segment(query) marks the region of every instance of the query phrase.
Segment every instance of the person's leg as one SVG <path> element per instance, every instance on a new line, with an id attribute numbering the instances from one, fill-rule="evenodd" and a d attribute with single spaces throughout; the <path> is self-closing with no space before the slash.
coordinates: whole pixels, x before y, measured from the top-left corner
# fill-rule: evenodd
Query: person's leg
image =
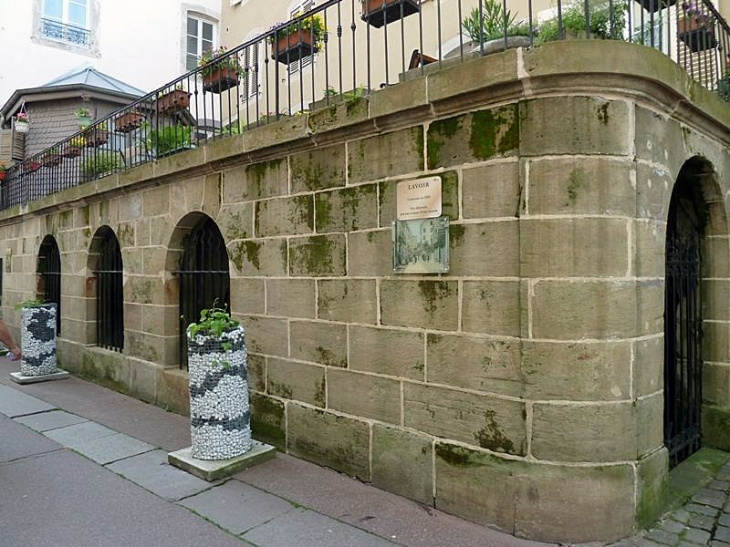
<path id="1" fill-rule="evenodd" d="M 0 340 L 9 350 L 12 354 L 15 359 L 21 358 L 21 351 L 19 347 L 18 347 L 8 329 L 6 324 L 4 320 L 0 319 Z"/>

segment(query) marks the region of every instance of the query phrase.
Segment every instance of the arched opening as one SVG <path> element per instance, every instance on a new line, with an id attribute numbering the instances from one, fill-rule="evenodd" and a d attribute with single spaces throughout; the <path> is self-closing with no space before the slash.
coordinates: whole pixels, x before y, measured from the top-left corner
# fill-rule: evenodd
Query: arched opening
<path id="1" fill-rule="evenodd" d="M 673 189 L 668 212 L 665 246 L 664 376 L 664 443 L 668 451 L 670 469 L 700 449 L 702 438 L 701 426 L 703 395 L 703 371 L 707 341 L 703 339 L 704 315 L 709 295 L 704 293 L 713 292 L 713 283 L 708 283 L 712 244 L 708 245 L 708 237 L 718 237 L 713 232 L 722 233 L 720 226 L 724 224 L 724 215 L 713 220 L 722 209 L 722 197 L 716 185 L 714 174 L 708 162 L 700 158 L 691 158 L 682 168 Z"/>
<path id="2" fill-rule="evenodd" d="M 230 285 L 228 257 L 224 239 L 215 222 L 209 216 L 201 216 L 197 221 L 184 241 L 177 272 L 178 280 L 179 310 L 179 351 L 181 368 L 187 368 L 186 329 L 189 324 L 199 320 L 201 310 L 215 306 L 230 308 Z"/>
<path id="3" fill-rule="evenodd" d="M 98 346 L 114 351 L 122 352 L 124 345 L 123 274 L 123 265 L 120 247 L 117 237 L 109 226 L 104 226 L 98 229 L 92 240 L 90 252 L 90 268 L 95 277 L 96 315 L 96 342 Z"/>
<path id="4" fill-rule="evenodd" d="M 51 302 L 57 304 L 56 327 L 57 334 L 61 334 L 61 264 L 59 248 L 54 237 L 48 234 L 43 240 L 39 250 L 37 265 L 37 284 L 36 297 L 45 302 Z"/>

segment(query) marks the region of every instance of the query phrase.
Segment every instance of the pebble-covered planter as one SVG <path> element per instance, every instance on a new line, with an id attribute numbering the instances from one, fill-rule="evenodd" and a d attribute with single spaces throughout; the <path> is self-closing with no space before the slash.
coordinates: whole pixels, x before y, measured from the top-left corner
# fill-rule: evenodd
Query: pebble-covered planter
<path id="1" fill-rule="evenodd" d="M 248 394 L 246 352 L 243 327 L 239 326 L 235 329 L 224 333 L 219 338 L 197 333 L 193 338 L 188 331 L 188 355 L 190 398 L 191 436 L 191 454 L 193 458 L 204 460 L 219 460 L 238 457 L 252 448 Z"/>
<path id="2" fill-rule="evenodd" d="M 56 323 L 57 307 L 55 303 L 46 303 L 38 306 L 21 308 L 21 339 L 22 357 L 20 369 L 21 374 L 27 376 L 42 376 L 57 373 L 56 358 Z"/>

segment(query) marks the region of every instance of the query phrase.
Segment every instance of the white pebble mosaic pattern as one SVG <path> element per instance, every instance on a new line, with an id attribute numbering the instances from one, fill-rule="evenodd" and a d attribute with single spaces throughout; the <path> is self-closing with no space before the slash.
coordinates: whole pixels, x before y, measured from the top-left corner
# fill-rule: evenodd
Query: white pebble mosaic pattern
<path id="1" fill-rule="evenodd" d="M 56 358 L 56 342 L 55 337 L 57 308 L 54 302 L 35 307 L 21 308 L 21 341 L 22 357 L 20 369 L 21 374 L 25 376 L 41 376 L 57 373 Z"/>
<path id="2" fill-rule="evenodd" d="M 190 396 L 191 436 L 191 454 L 193 458 L 204 460 L 221 460 L 239 456 L 250 450 L 252 444 L 250 428 L 250 414 L 248 396 L 246 353 L 243 328 L 239 326 L 236 330 L 225 333 L 219 339 L 197 334 L 193 340 L 188 335 L 188 357 Z M 226 350 L 221 346 L 225 343 L 230 344 L 230 349 Z"/>

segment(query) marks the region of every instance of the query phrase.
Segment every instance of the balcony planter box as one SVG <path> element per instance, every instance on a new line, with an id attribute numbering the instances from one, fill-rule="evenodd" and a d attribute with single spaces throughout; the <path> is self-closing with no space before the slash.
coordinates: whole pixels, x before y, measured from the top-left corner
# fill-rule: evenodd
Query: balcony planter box
<path id="1" fill-rule="evenodd" d="M 678 20 L 677 26 L 678 30 L 678 38 L 694 53 L 710 49 L 717 48 L 717 42 L 714 31 L 714 25 L 705 23 L 704 25 L 694 17 L 683 17 Z"/>
<path id="2" fill-rule="evenodd" d="M 86 147 L 95 148 L 103 145 L 108 142 L 108 133 L 106 130 L 98 129 L 93 129 L 95 130 L 88 131 L 84 133 Z"/>
<path id="3" fill-rule="evenodd" d="M 130 111 L 117 116 L 114 121 L 115 125 L 115 129 L 117 132 L 126 133 L 133 131 L 141 126 L 145 117 L 142 113 Z"/>
<path id="4" fill-rule="evenodd" d="M 676 0 L 636 0 L 636 2 L 640 4 L 646 12 L 654 13 L 662 9 L 667 8 L 676 4 Z"/>
<path id="5" fill-rule="evenodd" d="M 279 37 L 277 41 L 271 44 L 272 55 L 272 59 L 287 65 L 297 61 L 301 58 L 313 55 L 318 52 L 318 48 L 314 44 L 314 38 L 311 30 L 301 30 Z"/>
<path id="6" fill-rule="evenodd" d="M 186 91 L 179 89 L 175 89 L 171 91 L 159 96 L 157 100 L 157 112 L 160 114 L 182 110 L 188 108 L 190 103 L 190 94 Z"/>
<path id="7" fill-rule="evenodd" d="M 39 169 L 40 169 L 41 165 L 40 163 L 36 161 L 26 160 L 23 164 L 23 169 L 25 174 L 33 173 Z"/>
<path id="8" fill-rule="evenodd" d="M 379 28 L 387 24 L 413 14 L 418 13 L 419 9 L 419 3 L 415 0 L 362 0 L 362 12 L 361 19 L 370 25 Z"/>
<path id="9" fill-rule="evenodd" d="M 232 68 L 224 66 L 224 67 L 213 68 L 207 73 L 203 75 L 203 88 L 205 92 L 220 93 L 238 85 L 239 79 L 237 72 Z"/>
<path id="10" fill-rule="evenodd" d="M 67 158 L 75 158 L 81 156 L 82 152 L 82 147 L 73 145 L 68 145 L 63 148 L 61 155 Z"/>
<path id="11" fill-rule="evenodd" d="M 55 167 L 61 164 L 62 160 L 62 156 L 57 153 L 47 153 L 42 156 L 41 160 L 42 166 L 48 168 Z"/>
<path id="12" fill-rule="evenodd" d="M 191 438 L 191 456 L 200 460 L 222 460 L 238 457 L 252 448 L 247 377 L 246 352 L 243 327 L 238 326 L 231 330 L 225 331 L 219 336 L 199 333 L 192 335 L 189 327 L 187 334 L 190 400 Z"/>
<path id="13" fill-rule="evenodd" d="M 56 360 L 56 323 L 57 307 L 56 303 L 46 303 L 38 305 L 21 307 L 21 339 L 22 357 L 20 369 L 21 374 L 25 376 L 43 376 L 57 373 Z"/>

